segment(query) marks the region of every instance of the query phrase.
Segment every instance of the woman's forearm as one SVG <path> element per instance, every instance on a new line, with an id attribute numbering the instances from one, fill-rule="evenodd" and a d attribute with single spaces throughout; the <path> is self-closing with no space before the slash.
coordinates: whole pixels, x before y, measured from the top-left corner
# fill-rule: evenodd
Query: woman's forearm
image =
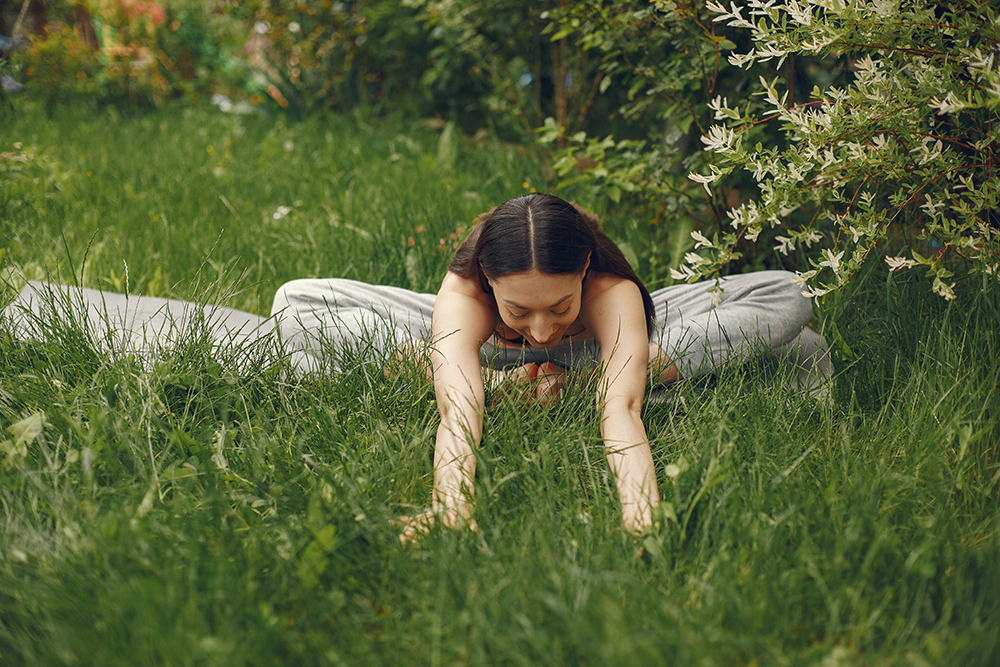
<path id="1" fill-rule="evenodd" d="M 478 444 L 481 433 L 481 418 L 479 422 L 479 428 L 453 420 L 442 419 L 439 425 L 435 442 L 434 465 L 434 484 L 432 502 L 432 507 L 435 512 L 446 511 L 455 511 L 457 519 L 466 519 L 471 513 L 471 499 L 474 493 L 474 479 L 476 464 L 473 446 Z"/>
<path id="2" fill-rule="evenodd" d="M 624 405 L 606 405 L 602 415 L 601 432 L 605 443 L 609 465 L 615 475 L 621 503 L 624 523 L 627 530 L 640 530 L 652 524 L 652 509 L 659 504 L 659 496 L 652 456 L 640 414 Z"/>

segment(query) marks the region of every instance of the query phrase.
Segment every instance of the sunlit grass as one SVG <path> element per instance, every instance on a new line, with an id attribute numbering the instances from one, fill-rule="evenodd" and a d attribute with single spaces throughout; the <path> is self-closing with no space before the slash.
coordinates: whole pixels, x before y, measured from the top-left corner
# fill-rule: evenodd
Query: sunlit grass
<path id="1" fill-rule="evenodd" d="M 477 533 L 434 530 L 417 545 L 402 546 L 390 519 L 428 504 L 436 410 L 428 384 L 381 374 L 381 359 L 363 358 L 342 374 L 302 378 L 272 349 L 261 346 L 236 362 L 195 331 L 152 361 L 105 353 L 73 322 L 47 321 L 45 341 L 19 342 L 0 324 L 0 664 L 704 664 L 708 665 L 899 664 L 994 665 L 1000 650 L 1000 514 L 998 294 L 995 284 L 948 307 L 923 294 L 920 283 L 870 279 L 836 321 L 846 343 L 833 403 L 806 396 L 768 362 L 726 370 L 714 379 L 680 382 L 644 411 L 666 509 L 659 529 L 637 539 L 624 534 L 590 394 L 575 391 L 554 408 L 530 412 L 507 400 L 490 410 L 478 468 Z M 4 227 L 18 243 L 6 246 L 7 279 L 39 277 L 125 291 L 144 294 L 199 298 L 264 313 L 278 284 L 295 277 L 342 276 L 433 290 L 449 257 L 450 234 L 485 208 L 545 179 L 544 168 L 514 149 L 459 142 L 417 123 L 332 118 L 291 125 L 272 119 L 227 117 L 199 111 L 137 118 L 16 118 L 0 135 L 0 153 L 19 141 L 37 157 L 0 194 Z M 611 230 L 640 253 L 654 252 L 625 223 Z"/>

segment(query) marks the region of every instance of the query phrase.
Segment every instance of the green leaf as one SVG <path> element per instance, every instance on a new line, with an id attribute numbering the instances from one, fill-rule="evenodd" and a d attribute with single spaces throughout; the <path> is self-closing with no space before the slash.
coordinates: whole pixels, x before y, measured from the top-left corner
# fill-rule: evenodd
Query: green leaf
<path id="1" fill-rule="evenodd" d="M 573 28 L 569 26 L 566 26 L 562 28 L 551 37 L 551 41 L 553 42 L 562 40 L 573 32 Z"/>
<path id="2" fill-rule="evenodd" d="M 336 529 L 334 525 L 327 525 L 315 533 L 314 538 L 302 551 L 297 571 L 301 582 L 304 588 L 312 588 L 316 586 L 320 577 L 328 567 L 328 555 L 333 549 L 335 543 Z"/>
<path id="3" fill-rule="evenodd" d="M 9 426 L 8 431 L 15 437 L 15 446 L 31 444 L 41 433 L 46 422 L 44 411 L 39 411 Z"/>

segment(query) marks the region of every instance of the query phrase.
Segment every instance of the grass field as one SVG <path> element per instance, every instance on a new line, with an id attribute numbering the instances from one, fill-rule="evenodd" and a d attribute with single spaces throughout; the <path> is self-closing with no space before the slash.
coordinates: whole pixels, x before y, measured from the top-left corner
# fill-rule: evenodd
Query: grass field
<path id="1" fill-rule="evenodd" d="M 150 363 L 97 350 L 76 325 L 52 320 L 44 341 L 21 343 L 0 323 L 0 664 L 718 665 L 994 665 L 1000 663 L 1000 331 L 1000 293 L 995 282 L 962 281 L 962 297 L 949 306 L 925 294 L 922 277 L 893 276 L 875 265 L 847 305 L 830 309 L 841 341 L 834 401 L 817 400 L 799 392 L 769 363 L 727 369 L 714 379 L 678 382 L 644 412 L 663 497 L 676 515 L 642 538 L 625 535 L 590 396 L 572 392 L 557 407 L 529 412 L 503 401 L 489 413 L 477 469 L 477 532 L 434 530 L 416 545 L 401 545 L 391 519 L 429 504 L 435 409 L 429 385 L 382 375 L 379 358 L 363 358 L 343 374 L 302 379 L 267 349 L 250 351 L 240 364 L 196 335 Z M 495 144 L 477 144 L 418 123 L 329 117 L 292 125 L 272 118 L 241 118 L 191 110 L 138 117 L 9 117 L 0 135 L 0 219 L 6 304 L 26 277 L 136 293 L 199 299 L 266 314 L 275 288 L 292 277 L 341 276 L 433 291 L 447 265 L 452 239 L 477 213 L 530 187 L 545 188 L 546 170 L 525 152 Z M 642 223 L 606 214 L 608 230 L 646 266 L 659 250 Z"/>

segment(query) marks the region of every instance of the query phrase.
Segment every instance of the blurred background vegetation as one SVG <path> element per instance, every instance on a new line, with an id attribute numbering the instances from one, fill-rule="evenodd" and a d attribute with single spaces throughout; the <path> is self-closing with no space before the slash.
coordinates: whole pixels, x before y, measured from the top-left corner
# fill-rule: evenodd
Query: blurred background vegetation
<path id="1" fill-rule="evenodd" d="M 517 144 L 542 155 L 550 170 L 537 186 L 620 214 L 639 223 L 651 249 L 639 273 L 653 284 L 671 282 L 670 273 L 693 244 L 689 232 L 724 235 L 731 225 L 726 212 L 759 196 L 759 186 L 749 172 L 732 173 L 709 193 L 687 175 L 708 172 L 713 160 L 700 141 L 717 119 L 708 102 L 721 98 L 751 122 L 740 127 L 741 145 L 780 151 L 802 140 L 758 110 L 764 91 L 782 89 L 787 108 L 810 107 L 832 86 L 849 86 L 855 77 L 855 62 L 872 55 L 889 59 L 931 52 L 928 25 L 953 26 L 990 51 L 998 48 L 994 9 L 984 0 L 954 5 L 933 0 L 915 2 L 880 43 L 860 43 L 845 31 L 824 48 L 796 44 L 788 56 L 737 68 L 728 59 L 756 48 L 750 31 L 715 19 L 720 8 L 704 0 L 547 1 L 530 4 L 516 0 L 361 0 L 297 2 L 293 0 L 4 0 L 0 6 L 6 105 L 15 104 L 11 91 L 25 86 L 23 95 L 51 114 L 59 107 L 113 108 L 129 114 L 180 103 L 213 103 L 226 112 L 284 113 L 294 120 L 325 112 L 354 112 L 372 120 L 394 114 L 452 124 L 465 136 Z M 776 268 L 807 270 L 817 265 L 822 244 L 800 244 L 790 255 L 777 252 L 775 238 L 788 231 L 772 227 L 747 237 L 737 228 L 726 272 Z M 888 243 L 903 246 L 932 223 L 913 202 L 914 214 L 892 221 Z M 956 70 L 926 95 L 918 80 L 901 82 L 920 107 L 925 96 L 969 89 L 968 74 Z M 837 250 L 840 231 L 834 222 L 807 218 L 782 221 L 795 235 L 819 230 Z M 968 143 L 961 123 L 933 123 L 928 131 L 959 151 Z M 983 174 L 991 174 L 996 152 L 987 141 L 967 160 Z M 998 114 L 985 80 L 974 86 L 988 106 L 969 121 L 978 127 Z M 996 201 L 989 199 L 981 216 L 989 228 L 997 229 Z M 876 165 L 857 175 L 859 184 L 892 168 Z M 948 237 L 936 252 L 962 258 Z M 868 125 L 873 137 L 886 131 L 878 118 Z M 898 170 L 910 170 L 904 146 Z M 963 221 L 969 212 L 956 210 L 953 218 Z"/>
<path id="2" fill-rule="evenodd" d="M 707 102 L 717 95 L 748 99 L 759 87 L 759 72 L 731 67 L 725 59 L 730 50 L 748 45 L 747 35 L 712 22 L 702 1 L 684 2 L 546 2 L 430 0 L 365 0 L 337 2 L 186 0 L 8 1 L 0 2 L 0 33 L 10 38 L 23 8 L 28 6 L 8 51 L 3 73 L 28 88 L 21 98 L 8 96 L 7 106 L 27 98 L 52 115 L 59 107 L 113 109 L 129 115 L 178 103 L 214 103 L 225 111 L 287 114 L 293 120 L 328 111 L 355 111 L 371 119 L 398 113 L 450 123 L 467 136 L 515 143 L 546 154 L 554 168 L 537 186 L 600 207 L 604 201 L 640 223 L 654 251 L 641 271 L 651 283 L 669 282 L 669 270 L 690 246 L 689 231 L 721 227 L 725 209 L 752 194 L 752 182 L 735 179 L 712 200 L 686 176 L 705 162 L 698 137 L 712 124 Z M 820 63 L 801 58 L 790 60 L 779 73 L 803 91 L 844 76 L 844 62 Z M 735 270 L 792 264 L 775 253 L 749 249 Z M 758 138 L 771 145 L 782 141 L 761 131 Z"/>

